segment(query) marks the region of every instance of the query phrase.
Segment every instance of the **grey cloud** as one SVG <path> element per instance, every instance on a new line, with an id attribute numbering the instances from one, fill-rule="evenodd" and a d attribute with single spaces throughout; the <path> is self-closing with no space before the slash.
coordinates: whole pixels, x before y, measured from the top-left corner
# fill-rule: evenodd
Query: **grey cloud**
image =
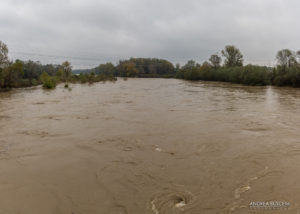
<path id="1" fill-rule="evenodd" d="M 207 60 L 211 54 L 218 53 L 226 44 L 232 44 L 240 48 L 247 62 L 259 64 L 272 64 L 276 53 L 279 49 L 288 48 L 295 50 L 300 49 L 298 21 L 300 17 L 299 12 L 300 3 L 295 0 L 254 0 L 250 1 L 242 0 L 189 0 L 185 1 L 177 0 L 72 0 L 65 1 L 50 0 L 13 0 L 1 2 L 0 13 L 0 39 L 8 45 L 11 58 L 31 59 L 38 60 L 44 63 L 59 63 L 68 58 L 75 67 L 91 67 L 106 61 L 116 62 L 120 59 L 131 57 L 160 57 L 168 59 L 175 63 L 183 63 L 189 59 L 194 59 L 200 62 Z M 33 53 L 37 55 L 29 55 L 24 53 Z M 77 58 L 84 58 L 84 61 Z"/>

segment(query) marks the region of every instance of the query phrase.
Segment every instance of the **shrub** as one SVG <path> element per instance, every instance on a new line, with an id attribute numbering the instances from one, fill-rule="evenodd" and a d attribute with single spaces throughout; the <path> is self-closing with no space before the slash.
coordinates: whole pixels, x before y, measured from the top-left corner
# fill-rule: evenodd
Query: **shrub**
<path id="1" fill-rule="evenodd" d="M 55 77 L 50 76 L 45 72 L 44 71 L 40 77 L 40 79 L 43 85 L 43 88 L 48 89 L 52 89 L 56 87 L 57 82 Z"/>
<path id="2" fill-rule="evenodd" d="M 46 79 L 44 83 L 43 81 L 43 88 L 47 89 L 51 89 L 55 88 L 57 83 L 56 84 L 56 79 L 54 77 L 50 77 Z"/>

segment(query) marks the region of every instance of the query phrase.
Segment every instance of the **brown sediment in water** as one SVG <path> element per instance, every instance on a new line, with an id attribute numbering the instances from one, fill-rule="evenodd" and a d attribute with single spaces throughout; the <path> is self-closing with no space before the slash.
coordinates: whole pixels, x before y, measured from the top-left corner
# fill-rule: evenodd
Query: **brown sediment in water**
<path id="1" fill-rule="evenodd" d="M 52 91 L 44 91 L 40 87 L 27 89 L 16 89 L 0 94 L 0 213 L 44 214 L 63 213 L 107 213 L 153 214 L 174 213 L 249 213 L 248 204 L 253 201 L 287 201 L 291 203 L 289 211 L 275 211 L 279 213 L 297 213 L 300 209 L 300 193 L 298 182 L 300 178 L 300 93 L 298 89 L 268 87 L 253 87 L 220 83 L 189 82 L 171 79 L 120 79 L 115 83 L 84 85 L 70 85 L 72 91 L 64 90 L 63 85 Z"/>

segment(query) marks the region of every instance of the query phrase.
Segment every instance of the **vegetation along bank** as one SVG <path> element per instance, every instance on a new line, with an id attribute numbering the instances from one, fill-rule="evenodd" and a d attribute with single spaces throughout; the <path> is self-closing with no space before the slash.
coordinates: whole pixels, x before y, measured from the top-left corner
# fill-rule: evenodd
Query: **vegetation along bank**
<path id="1" fill-rule="evenodd" d="M 69 83 L 91 83 L 103 81 L 115 81 L 116 77 L 169 78 L 176 78 L 197 81 L 195 80 L 216 81 L 229 82 L 250 85 L 266 85 L 285 86 L 300 87 L 300 51 L 296 52 L 287 49 L 279 50 L 276 56 L 277 62 L 277 67 L 260 66 L 249 64 L 245 66 L 243 56 L 239 49 L 234 46 L 228 45 L 221 52 L 221 56 L 214 54 L 210 56 L 209 60 L 201 64 L 198 63 L 193 60 L 189 60 L 185 65 L 181 66 L 178 64 L 174 65 L 170 62 L 164 59 L 148 58 L 131 58 L 127 60 L 122 60 L 116 65 L 110 62 L 100 65 L 92 69 L 78 70 L 73 70 L 71 65 L 67 60 L 60 65 L 55 65 L 51 64 L 43 65 L 39 62 L 18 60 L 10 61 L 8 57 L 8 49 L 6 45 L 0 41 L 0 90 L 6 90 L 10 88 L 34 86 L 42 84 L 45 89 L 50 89 L 55 88 L 57 84 L 63 82 L 67 88 Z"/>

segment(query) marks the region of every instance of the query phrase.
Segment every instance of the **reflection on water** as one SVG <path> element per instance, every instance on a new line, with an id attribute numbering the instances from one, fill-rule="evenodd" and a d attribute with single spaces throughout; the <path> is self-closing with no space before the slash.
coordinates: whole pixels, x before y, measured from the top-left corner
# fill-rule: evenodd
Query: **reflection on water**
<path id="1" fill-rule="evenodd" d="M 260 87 L 251 87 L 224 83 L 202 82 L 192 82 L 170 79 L 120 79 L 115 83 L 87 85 L 72 85 L 71 92 L 61 86 L 52 91 L 45 91 L 40 88 L 19 89 L 0 94 L 0 214 L 20 213 L 24 214 L 57 213 L 118 213 L 148 214 L 181 213 L 249 213 L 248 204 L 254 201 L 289 201 L 292 207 L 287 211 L 275 211 L 279 213 L 300 213 L 300 186 L 298 182 L 300 178 L 300 90 L 288 88 Z M 251 211 L 255 213 L 265 213 L 265 211 Z"/>

